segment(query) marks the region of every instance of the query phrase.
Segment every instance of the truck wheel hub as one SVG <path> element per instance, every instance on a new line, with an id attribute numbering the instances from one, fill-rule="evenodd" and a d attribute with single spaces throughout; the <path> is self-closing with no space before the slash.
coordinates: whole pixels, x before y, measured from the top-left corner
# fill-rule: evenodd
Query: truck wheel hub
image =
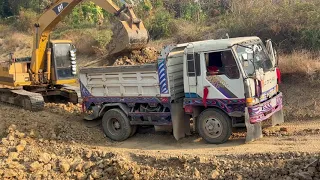
<path id="1" fill-rule="evenodd" d="M 116 130 L 120 129 L 121 126 L 120 125 L 119 121 L 115 120 L 113 120 L 113 126 L 115 129 Z"/>
<path id="2" fill-rule="evenodd" d="M 208 135 L 210 135 L 212 137 L 217 137 L 221 135 L 222 131 L 222 127 L 220 121 L 216 119 L 212 118 L 209 119 L 208 118 L 205 124 L 205 128 L 207 131 Z"/>

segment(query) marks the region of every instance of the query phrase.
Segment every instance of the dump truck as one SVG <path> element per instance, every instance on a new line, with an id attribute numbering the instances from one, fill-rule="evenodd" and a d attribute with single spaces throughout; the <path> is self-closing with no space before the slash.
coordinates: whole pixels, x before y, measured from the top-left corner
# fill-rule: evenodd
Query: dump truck
<path id="1" fill-rule="evenodd" d="M 89 121 L 101 118 L 103 130 L 107 137 L 117 141 L 124 141 L 135 133 L 138 126 L 153 126 L 157 127 L 166 126 L 172 127 L 174 137 L 178 140 L 190 134 L 192 130 L 200 134 L 203 139 L 209 143 L 217 144 L 226 142 L 231 136 L 233 127 L 247 127 L 246 141 L 249 142 L 262 137 L 262 122 L 271 119 L 272 125 L 284 123 L 282 96 L 278 86 L 281 80 L 276 52 L 270 39 L 265 43 L 258 37 L 240 37 L 233 38 L 192 42 L 181 44 L 164 46 L 155 64 L 146 64 L 137 66 L 101 67 L 82 68 L 79 72 L 80 88 L 84 110 L 92 112 L 84 118 Z"/>
<path id="2" fill-rule="evenodd" d="M 50 102 L 58 100 L 64 102 L 78 103 L 79 94 L 78 93 L 78 88 L 70 85 L 77 83 L 77 75 L 76 48 L 70 40 L 50 40 L 50 34 L 59 22 L 67 15 L 71 13 L 73 9 L 83 1 L 81 0 L 54 0 L 51 5 L 47 8 L 34 25 L 34 34 L 32 56 L 30 57 L 16 58 L 12 52 L 8 61 L 0 61 L 0 85 L 4 85 L 8 88 L 0 88 L 0 101 L 22 107 L 28 110 L 39 111 L 43 109 L 45 101 Z M 141 20 L 137 18 L 133 11 L 133 5 L 125 4 L 120 8 L 112 0 L 90 0 L 120 20 L 114 23 L 113 36 L 111 42 L 107 45 L 108 55 L 112 55 L 143 48 L 148 43 L 149 39 L 148 31 L 145 28 Z"/>

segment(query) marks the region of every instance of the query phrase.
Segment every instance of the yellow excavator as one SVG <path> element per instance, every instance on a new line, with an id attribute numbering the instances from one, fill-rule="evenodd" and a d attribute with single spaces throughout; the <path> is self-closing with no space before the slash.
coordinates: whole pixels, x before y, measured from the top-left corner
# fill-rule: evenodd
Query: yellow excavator
<path id="1" fill-rule="evenodd" d="M 78 97 L 76 89 L 69 85 L 77 82 L 76 49 L 70 40 L 50 40 L 50 34 L 54 27 L 61 21 L 63 17 L 69 14 L 75 6 L 82 2 L 82 0 L 55 0 L 43 14 L 42 14 L 35 25 L 34 41 L 32 56 L 27 58 L 16 58 L 11 54 L 9 60 L 0 62 L 0 101 L 16 105 L 28 110 L 38 111 L 43 109 L 45 100 L 51 102 L 56 100 L 56 99 L 74 103 L 78 103 Z M 141 20 L 136 17 L 134 13 L 131 5 L 125 4 L 120 8 L 113 2 L 109 0 L 90 0 L 105 10 L 119 18 L 119 22 L 115 26 L 112 39 L 107 48 L 109 55 L 121 52 L 145 47 L 149 40 L 149 35 Z"/>

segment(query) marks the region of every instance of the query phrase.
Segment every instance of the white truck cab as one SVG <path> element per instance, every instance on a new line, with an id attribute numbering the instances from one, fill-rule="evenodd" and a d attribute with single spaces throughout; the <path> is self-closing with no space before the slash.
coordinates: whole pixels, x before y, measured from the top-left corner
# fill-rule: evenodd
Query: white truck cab
<path id="1" fill-rule="evenodd" d="M 142 125 L 151 125 L 155 126 L 172 125 L 175 138 L 179 139 L 189 134 L 191 118 L 193 123 L 194 131 L 199 133 L 202 138 L 210 143 L 222 143 L 227 141 L 232 133 L 232 127 L 247 126 L 247 142 L 262 137 L 261 122 L 271 118 L 273 125 L 283 123 L 282 100 L 282 94 L 278 88 L 280 77 L 275 51 L 270 40 L 265 44 L 257 37 L 242 37 L 236 38 L 201 41 L 175 45 L 170 45 L 163 48 L 156 64 L 150 65 L 119 67 L 85 68 L 80 70 L 80 81 L 84 107 L 91 108 L 95 111 L 85 119 L 90 120 L 102 117 L 104 131 L 109 138 L 116 140 L 124 140 L 134 133 L 137 126 Z"/>

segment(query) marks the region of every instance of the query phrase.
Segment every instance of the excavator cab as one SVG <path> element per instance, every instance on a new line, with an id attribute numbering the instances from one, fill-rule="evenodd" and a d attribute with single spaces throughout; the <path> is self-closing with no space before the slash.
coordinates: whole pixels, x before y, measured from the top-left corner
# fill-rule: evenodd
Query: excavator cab
<path id="1" fill-rule="evenodd" d="M 76 83 L 77 66 L 76 59 L 76 49 L 72 42 L 68 40 L 52 40 L 50 41 L 51 57 L 51 63 L 52 61 L 51 70 L 51 76 L 52 84 L 71 84 Z"/>

